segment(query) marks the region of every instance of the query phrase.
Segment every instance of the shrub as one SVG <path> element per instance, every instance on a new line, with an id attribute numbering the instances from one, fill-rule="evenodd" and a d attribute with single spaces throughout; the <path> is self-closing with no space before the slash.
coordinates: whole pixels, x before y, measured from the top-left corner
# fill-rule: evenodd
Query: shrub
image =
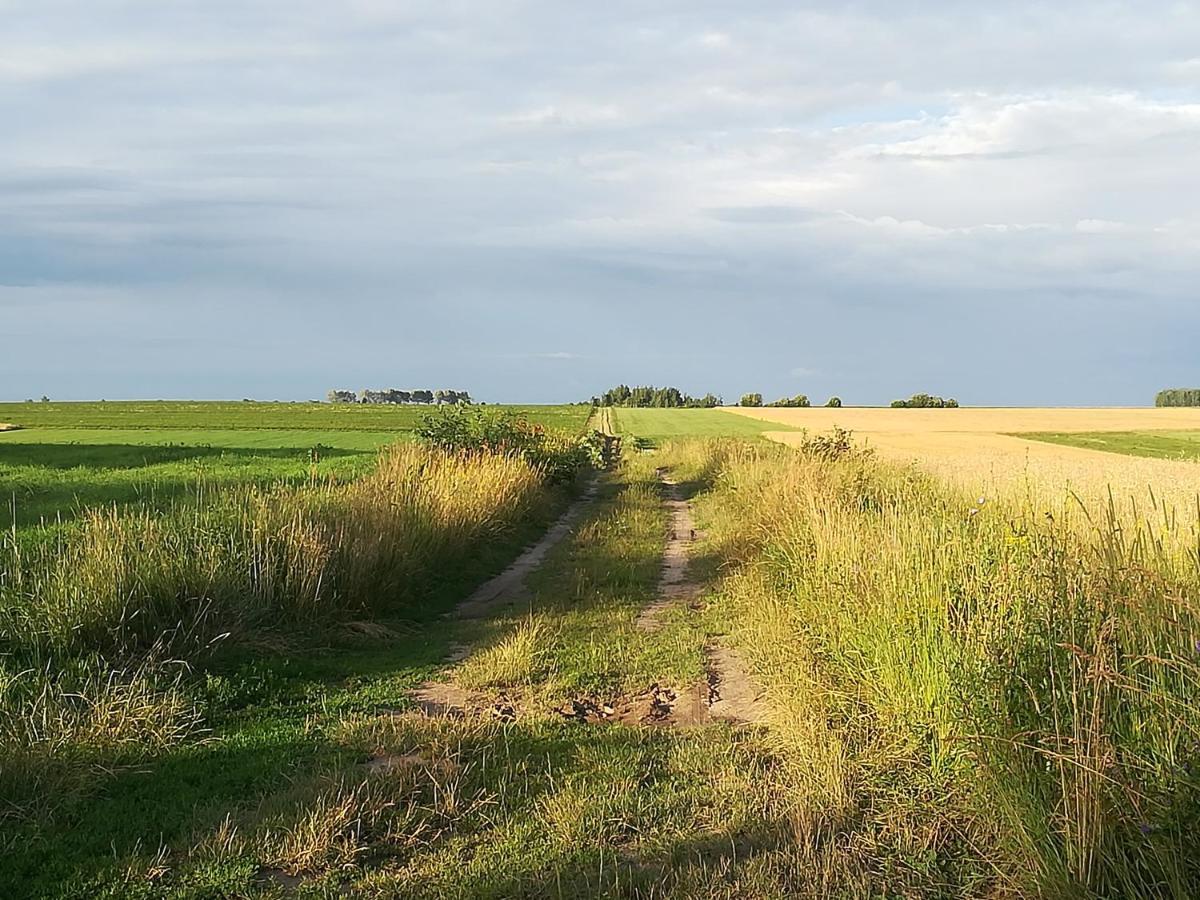
<path id="1" fill-rule="evenodd" d="M 843 404 L 841 398 L 836 396 L 833 396 L 827 401 L 826 406 L 828 408 L 841 408 Z"/>
<path id="2" fill-rule="evenodd" d="M 420 439 L 430 445 L 446 451 L 473 453 L 492 453 L 518 456 L 545 472 L 553 483 L 573 480 L 580 470 L 589 464 L 600 466 L 605 463 L 604 454 L 606 442 L 603 435 L 590 434 L 581 438 L 562 432 L 553 431 L 502 408 L 449 405 L 425 416 L 417 430 Z"/>

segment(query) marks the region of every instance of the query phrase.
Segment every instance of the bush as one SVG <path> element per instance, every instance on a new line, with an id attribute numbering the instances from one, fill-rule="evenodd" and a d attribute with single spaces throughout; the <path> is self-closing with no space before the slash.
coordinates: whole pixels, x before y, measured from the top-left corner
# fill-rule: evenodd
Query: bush
<path id="1" fill-rule="evenodd" d="M 749 393 L 744 395 L 743 395 L 740 401 L 740 406 L 745 407 L 763 407 L 763 401 L 761 393 Z"/>
<path id="2" fill-rule="evenodd" d="M 603 435 L 595 433 L 580 437 L 550 430 L 500 407 L 444 406 L 425 416 L 417 430 L 420 440 L 432 446 L 449 452 L 488 453 L 518 456 L 545 473 L 552 482 L 560 483 L 573 480 L 581 469 L 589 465 L 602 466 L 605 462 L 604 456 L 606 441 Z"/>
<path id="3" fill-rule="evenodd" d="M 827 401 L 826 406 L 828 408 L 841 408 L 843 404 L 841 398 L 836 396 L 833 396 Z"/>

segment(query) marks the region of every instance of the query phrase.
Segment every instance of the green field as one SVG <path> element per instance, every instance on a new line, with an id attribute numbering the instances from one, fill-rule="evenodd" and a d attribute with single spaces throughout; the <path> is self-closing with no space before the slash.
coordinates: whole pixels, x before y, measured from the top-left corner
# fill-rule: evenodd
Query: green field
<path id="1" fill-rule="evenodd" d="M 617 429 L 621 434 L 632 438 L 642 446 L 656 446 L 666 441 L 687 438 L 732 437 L 758 439 L 765 431 L 791 431 L 796 430 L 785 425 L 760 421 L 715 409 L 679 409 L 613 408 Z"/>
<path id="2" fill-rule="evenodd" d="M 312 403 L 278 403 L 207 401 L 114 401 L 78 403 L 0 403 L 0 423 L 14 424 L 25 428 L 177 429 L 190 430 L 231 430 L 368 431 L 396 432 L 411 431 L 432 407 L 415 405 L 403 406 Z M 590 407 L 580 405 L 540 406 L 505 405 L 505 409 L 524 415 L 548 427 L 580 431 L 590 413 Z"/>
<path id="3" fill-rule="evenodd" d="M 314 477 L 352 477 L 368 468 L 378 448 L 409 439 L 430 408 L 317 404 L 156 402 L 38 403 L 0 404 L 0 422 L 20 425 L 20 430 L 0 432 L 0 529 L 73 519 L 82 508 L 136 501 L 160 508 L 210 488 L 242 484 L 295 483 Z M 582 406 L 504 407 L 551 428 L 580 432 L 591 409 Z"/>
<path id="4" fill-rule="evenodd" d="M 1134 456 L 1155 458 L 1193 460 L 1200 459 L 1200 431 L 1147 431 L 1141 432 L 1040 433 L 1022 433 L 1014 436 L 1026 439 Z"/>

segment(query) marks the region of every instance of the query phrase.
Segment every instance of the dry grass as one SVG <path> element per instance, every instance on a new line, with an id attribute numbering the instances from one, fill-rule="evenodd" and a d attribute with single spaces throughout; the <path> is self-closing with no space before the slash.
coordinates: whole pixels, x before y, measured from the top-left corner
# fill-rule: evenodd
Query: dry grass
<path id="1" fill-rule="evenodd" d="M 1093 510 L 1100 510 L 1110 493 L 1125 510 L 1165 505 L 1191 515 L 1200 494 L 1200 466 L 1192 462 L 1129 457 L 1106 452 L 1026 440 L 1011 435 L 1023 432 L 1069 432 L 1175 430 L 1200 429 L 1200 409 L 959 409 L 955 410 L 885 409 L 737 409 L 738 414 L 818 431 L 835 426 L 853 430 L 855 437 L 885 459 L 913 463 L 981 497 L 1022 496 L 1048 508 L 1078 496 Z M 784 444 L 797 445 L 805 435 L 789 431 L 766 435 Z"/>
<path id="2" fill-rule="evenodd" d="M 723 558 L 743 561 L 725 583 L 723 615 L 773 703 L 771 738 L 794 763 L 798 839 L 823 844 L 829 872 L 880 872 L 895 896 L 931 896 L 931 883 L 945 878 L 966 896 L 1197 896 L 1195 825 L 1200 786 L 1190 765 L 1200 740 L 1199 592 L 1194 543 L 1172 538 L 1172 530 L 1195 536 L 1195 517 L 1134 527 L 1104 514 L 1083 528 L 1008 496 L 978 507 L 921 472 L 862 456 L 834 462 L 747 447 L 727 456 L 716 491 L 700 511 Z"/>

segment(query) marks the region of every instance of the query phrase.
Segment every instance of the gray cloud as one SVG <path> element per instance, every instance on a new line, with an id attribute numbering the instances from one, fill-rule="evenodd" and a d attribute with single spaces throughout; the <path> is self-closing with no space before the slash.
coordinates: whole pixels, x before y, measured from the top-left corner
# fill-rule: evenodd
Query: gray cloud
<path id="1" fill-rule="evenodd" d="M 3 394 L 71 396 L 164 394 L 310 396 L 336 384 L 447 382 L 489 399 L 576 400 L 619 380 L 676 382 L 691 390 L 838 393 L 849 402 L 880 402 L 910 390 L 943 390 L 969 402 L 1142 402 L 1162 383 L 1188 382 L 1200 311 L 1193 299 L 1200 261 L 1200 170 L 1200 9 L 1193 3 L 1015 4 L 886 2 L 600 4 L 352 1 L 335 14 L 317 0 L 154 4 L 147 1 L 0 3 L 0 118 L 9 123 L 0 156 L 0 331 L 23 336 L 0 357 Z"/>

